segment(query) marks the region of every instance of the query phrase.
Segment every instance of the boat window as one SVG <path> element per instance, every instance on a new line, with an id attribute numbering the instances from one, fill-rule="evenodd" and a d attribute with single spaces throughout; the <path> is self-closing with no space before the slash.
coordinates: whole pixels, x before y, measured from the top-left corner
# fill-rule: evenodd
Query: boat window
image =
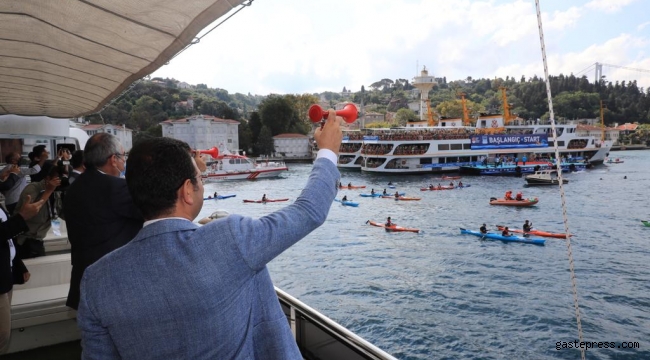
<path id="1" fill-rule="evenodd" d="M 561 147 L 565 146 L 565 141 L 558 141 L 558 146 Z"/>
<path id="2" fill-rule="evenodd" d="M 471 143 L 465 143 L 467 144 L 463 144 L 463 149 L 467 150 L 471 150 Z"/>
<path id="3" fill-rule="evenodd" d="M 554 147 L 554 141 L 548 140 L 548 147 Z"/>
<path id="4" fill-rule="evenodd" d="M 459 160 L 457 161 L 462 162 L 468 162 L 470 161 L 470 157 L 459 157 Z"/>
<path id="5" fill-rule="evenodd" d="M 463 148 L 463 144 L 451 144 L 451 150 L 462 150 Z"/>
<path id="6" fill-rule="evenodd" d="M 235 164 L 235 163 L 234 159 L 229 159 L 229 164 Z"/>
<path id="7" fill-rule="evenodd" d="M 420 158 L 420 164 L 432 164 L 432 158 Z"/>
<path id="8" fill-rule="evenodd" d="M 445 150 L 449 150 L 449 144 L 439 144 L 438 146 L 438 150 L 441 151 Z"/>

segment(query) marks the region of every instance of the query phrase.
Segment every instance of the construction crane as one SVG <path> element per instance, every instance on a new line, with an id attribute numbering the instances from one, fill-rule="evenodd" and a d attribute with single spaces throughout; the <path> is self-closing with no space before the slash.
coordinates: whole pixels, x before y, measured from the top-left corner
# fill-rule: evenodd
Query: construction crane
<path id="1" fill-rule="evenodd" d="M 469 112 L 466 105 L 466 101 L 465 96 L 466 94 L 461 92 L 461 93 L 457 94 L 461 97 L 462 108 L 463 112 L 462 119 L 463 117 L 463 124 L 466 126 L 471 126 L 470 120 L 469 117 Z"/>
<path id="2" fill-rule="evenodd" d="M 433 112 L 431 108 L 430 103 L 431 102 L 427 101 L 427 105 L 428 125 L 430 127 L 436 126 L 437 124 L 433 117 Z"/>
<path id="3" fill-rule="evenodd" d="M 503 113 L 504 125 L 507 125 L 515 119 L 517 117 L 510 113 L 510 105 L 508 104 L 506 92 L 507 88 L 500 85 L 499 89 L 502 90 L 502 99 Z"/>

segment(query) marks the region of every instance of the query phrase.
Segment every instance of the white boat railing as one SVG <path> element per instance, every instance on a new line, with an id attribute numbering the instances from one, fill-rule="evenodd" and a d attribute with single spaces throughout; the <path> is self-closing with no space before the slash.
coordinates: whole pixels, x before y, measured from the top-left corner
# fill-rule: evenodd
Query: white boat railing
<path id="1" fill-rule="evenodd" d="M 362 360 L 366 359 L 385 360 L 397 360 L 395 358 L 359 336 L 283 291 L 276 287 L 275 289 L 282 308 L 290 324 L 292 332 L 304 358 L 309 359 L 331 359 Z"/>

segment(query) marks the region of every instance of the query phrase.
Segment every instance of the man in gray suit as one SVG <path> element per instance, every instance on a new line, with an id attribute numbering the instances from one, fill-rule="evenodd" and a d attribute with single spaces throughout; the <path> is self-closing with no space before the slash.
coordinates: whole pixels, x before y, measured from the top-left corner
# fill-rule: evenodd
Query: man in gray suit
<path id="1" fill-rule="evenodd" d="M 339 120 L 331 109 L 327 121 L 314 135 L 320 149 L 307 183 L 301 194 L 292 205 L 259 219 L 233 215 L 213 221 L 202 227 L 192 223 L 202 208 L 204 193 L 200 172 L 186 143 L 168 138 L 155 138 L 140 142 L 130 151 L 126 175 L 126 181 L 134 202 L 146 220 L 143 228 L 131 242 L 107 255 L 86 269 L 81 286 L 78 321 L 82 334 L 83 359 L 302 359 L 276 295 L 266 264 L 324 223 L 337 191 L 336 184 L 340 177 L 335 163 L 342 138 Z"/>

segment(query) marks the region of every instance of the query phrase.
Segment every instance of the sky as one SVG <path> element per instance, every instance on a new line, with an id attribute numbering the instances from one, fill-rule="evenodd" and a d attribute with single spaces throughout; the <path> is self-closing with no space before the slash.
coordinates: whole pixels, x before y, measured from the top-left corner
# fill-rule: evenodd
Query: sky
<path id="1" fill-rule="evenodd" d="M 173 78 L 192 84 L 201 83 L 233 93 L 270 94 L 296 94 L 348 90 L 356 91 L 384 78 L 412 80 L 424 65 L 434 77 L 446 77 L 447 81 L 474 78 L 514 77 L 518 78 L 544 75 L 534 0 L 254 0 L 251 6 L 246 7 L 152 75 Z M 603 75 L 610 81 L 636 80 L 639 86 L 650 88 L 650 0 L 540 0 L 545 43 L 550 75 L 585 74 L 592 83 L 595 75 L 593 64 L 597 62 L 615 66 L 603 66 Z M 646 70 L 646 72 L 623 69 L 616 66 Z M 219 20 L 204 30 L 212 28 Z"/>

